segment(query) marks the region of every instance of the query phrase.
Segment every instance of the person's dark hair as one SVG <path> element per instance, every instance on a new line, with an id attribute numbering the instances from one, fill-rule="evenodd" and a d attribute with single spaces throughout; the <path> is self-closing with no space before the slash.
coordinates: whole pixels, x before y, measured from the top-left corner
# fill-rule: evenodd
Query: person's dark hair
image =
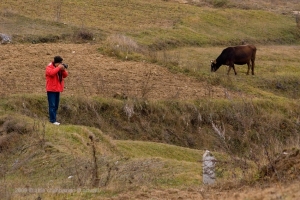
<path id="1" fill-rule="evenodd" d="M 61 63 L 63 60 L 63 58 L 59 56 L 55 56 L 54 59 L 54 63 Z"/>

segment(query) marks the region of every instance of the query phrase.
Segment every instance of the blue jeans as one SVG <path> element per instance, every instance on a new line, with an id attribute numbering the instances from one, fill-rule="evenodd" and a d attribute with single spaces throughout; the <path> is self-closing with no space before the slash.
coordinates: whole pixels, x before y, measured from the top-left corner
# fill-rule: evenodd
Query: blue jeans
<path id="1" fill-rule="evenodd" d="M 59 104 L 60 96 L 60 92 L 47 92 L 48 101 L 49 113 L 49 119 L 51 123 L 57 122 L 56 121 L 56 116 Z"/>

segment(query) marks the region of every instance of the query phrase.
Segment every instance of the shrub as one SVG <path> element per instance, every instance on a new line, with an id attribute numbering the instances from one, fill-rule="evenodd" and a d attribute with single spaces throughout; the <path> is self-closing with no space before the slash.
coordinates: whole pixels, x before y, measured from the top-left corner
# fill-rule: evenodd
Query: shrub
<path id="1" fill-rule="evenodd" d="M 208 2 L 215 7 L 223 7 L 228 5 L 228 0 L 209 0 Z"/>
<path id="2" fill-rule="evenodd" d="M 74 39 L 75 41 L 90 40 L 94 40 L 94 34 L 91 32 L 87 30 L 78 30 L 80 31 L 75 31 L 74 35 Z"/>
<path id="3" fill-rule="evenodd" d="M 60 39 L 61 38 L 57 35 L 53 35 L 51 34 L 43 36 L 37 35 L 19 35 L 15 34 L 13 35 L 14 41 L 18 42 L 22 42 L 27 43 L 27 42 L 35 44 L 40 43 L 54 43 L 59 41 Z"/>
<path id="4" fill-rule="evenodd" d="M 114 56 L 120 58 L 120 59 L 133 60 L 140 60 L 141 57 L 144 50 L 132 39 L 124 35 L 117 34 L 113 34 L 108 37 L 101 48 L 99 50 L 103 53 L 110 56 Z"/>

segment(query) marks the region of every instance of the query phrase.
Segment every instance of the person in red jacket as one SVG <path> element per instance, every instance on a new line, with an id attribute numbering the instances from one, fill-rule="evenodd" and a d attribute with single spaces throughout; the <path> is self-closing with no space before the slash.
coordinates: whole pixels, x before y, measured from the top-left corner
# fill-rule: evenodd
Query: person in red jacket
<path id="1" fill-rule="evenodd" d="M 60 92 L 63 92 L 64 86 L 64 80 L 68 75 L 68 73 L 63 63 L 63 58 L 59 56 L 55 56 L 53 62 L 49 63 L 46 68 L 45 77 L 46 75 L 46 88 L 48 101 L 49 113 L 49 121 L 55 125 L 60 125 L 60 123 L 56 121 L 56 116 L 59 104 L 60 96 Z"/>

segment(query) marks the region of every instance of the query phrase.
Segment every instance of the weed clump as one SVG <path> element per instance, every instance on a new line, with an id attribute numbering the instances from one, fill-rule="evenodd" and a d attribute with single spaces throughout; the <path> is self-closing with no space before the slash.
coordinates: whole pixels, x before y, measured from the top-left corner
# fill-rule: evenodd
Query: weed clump
<path id="1" fill-rule="evenodd" d="M 80 31 L 76 31 L 74 34 L 74 40 L 77 41 L 89 41 L 94 40 L 94 35 L 91 31 L 85 30 L 78 30 Z"/>
<path id="2" fill-rule="evenodd" d="M 131 38 L 124 35 L 118 34 L 113 34 L 108 37 L 101 48 L 99 48 L 99 51 L 107 55 L 116 57 L 120 59 L 127 60 L 139 60 L 142 55 L 143 51 L 144 52 L 143 48 L 140 47 L 137 42 L 132 39 Z"/>
<path id="3" fill-rule="evenodd" d="M 272 160 L 260 170 L 260 177 L 264 180 L 271 180 L 275 181 L 288 180 L 294 180 L 299 178 L 300 170 L 300 150 L 298 149 L 292 149 L 288 150 L 285 150 Z"/>
<path id="4" fill-rule="evenodd" d="M 30 134 L 33 130 L 33 128 L 29 127 L 27 123 L 23 121 L 16 119 L 12 117 L 8 117 L 0 119 L 0 153 L 4 151 L 7 151 L 20 142 L 21 142 L 21 135 Z"/>
<path id="5" fill-rule="evenodd" d="M 41 43 L 54 43 L 59 42 L 60 38 L 60 36 L 58 35 L 49 34 L 47 35 L 22 35 L 14 34 L 13 37 L 15 42 L 28 43 L 36 44 Z"/>

